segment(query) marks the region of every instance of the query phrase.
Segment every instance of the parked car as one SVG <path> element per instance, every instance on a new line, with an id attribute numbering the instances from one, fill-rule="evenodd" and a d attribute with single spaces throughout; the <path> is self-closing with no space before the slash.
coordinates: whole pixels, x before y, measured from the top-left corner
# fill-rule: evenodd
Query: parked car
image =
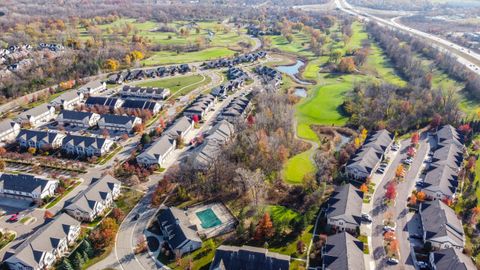
<path id="1" fill-rule="evenodd" d="M 425 182 L 421 181 L 417 181 L 419 182 L 416 182 L 416 187 L 421 188 L 425 187 Z"/>
<path id="2" fill-rule="evenodd" d="M 417 266 L 422 269 L 424 269 L 428 268 L 428 264 L 426 262 L 422 261 L 417 261 Z"/>
<path id="3" fill-rule="evenodd" d="M 390 226 L 384 226 L 383 228 L 384 232 L 386 232 L 390 231 L 395 232 L 395 228 Z"/>
<path id="4" fill-rule="evenodd" d="M 397 259 L 393 258 L 388 258 L 387 261 L 389 264 L 398 264 L 399 262 Z"/>
<path id="5" fill-rule="evenodd" d="M 382 168 L 378 168 L 376 171 L 377 174 L 383 174 L 384 173 L 384 169 Z"/>
<path id="6" fill-rule="evenodd" d="M 362 216 L 361 216 L 364 222 L 365 221 L 369 223 L 373 222 L 372 221 L 372 218 L 367 214 L 362 214 Z"/>
<path id="7" fill-rule="evenodd" d="M 17 222 L 19 217 L 19 214 L 17 213 L 15 214 L 13 214 L 8 220 L 8 222 Z"/>
<path id="8" fill-rule="evenodd" d="M 134 221 L 138 220 L 138 219 L 140 215 L 138 213 L 136 214 L 135 215 L 133 218 Z"/>
<path id="9" fill-rule="evenodd" d="M 386 163 L 381 163 L 379 167 L 385 169 L 386 168 L 388 164 Z"/>

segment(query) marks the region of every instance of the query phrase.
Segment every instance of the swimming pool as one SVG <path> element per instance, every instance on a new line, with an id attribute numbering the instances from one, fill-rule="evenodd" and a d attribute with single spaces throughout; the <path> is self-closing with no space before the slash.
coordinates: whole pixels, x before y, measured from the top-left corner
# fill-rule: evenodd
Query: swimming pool
<path id="1" fill-rule="evenodd" d="M 202 228 L 206 229 L 214 227 L 219 225 L 222 223 L 211 208 L 208 208 L 208 209 L 201 211 L 195 213 L 201 222 L 201 224 Z"/>

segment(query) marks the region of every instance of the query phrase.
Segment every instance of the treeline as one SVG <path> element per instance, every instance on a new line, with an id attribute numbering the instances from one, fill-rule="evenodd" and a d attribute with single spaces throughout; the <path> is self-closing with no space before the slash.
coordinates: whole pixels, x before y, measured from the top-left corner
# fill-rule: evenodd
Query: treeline
<path id="1" fill-rule="evenodd" d="M 394 10 L 427 10 L 433 6 L 431 0 L 397 0 L 393 1 L 377 0 L 348 0 L 352 4 L 375 9 Z"/>

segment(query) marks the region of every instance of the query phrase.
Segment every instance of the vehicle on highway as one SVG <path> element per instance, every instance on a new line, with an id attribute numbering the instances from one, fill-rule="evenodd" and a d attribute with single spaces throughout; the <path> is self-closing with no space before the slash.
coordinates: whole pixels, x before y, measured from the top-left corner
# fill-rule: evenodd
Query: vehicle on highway
<path id="1" fill-rule="evenodd" d="M 395 232 L 395 228 L 390 226 L 384 226 L 383 229 L 384 232 L 390 232 L 388 231 Z"/>
<path id="2" fill-rule="evenodd" d="M 396 259 L 394 258 L 388 258 L 387 261 L 387 263 L 392 264 L 397 264 L 400 262 Z"/>

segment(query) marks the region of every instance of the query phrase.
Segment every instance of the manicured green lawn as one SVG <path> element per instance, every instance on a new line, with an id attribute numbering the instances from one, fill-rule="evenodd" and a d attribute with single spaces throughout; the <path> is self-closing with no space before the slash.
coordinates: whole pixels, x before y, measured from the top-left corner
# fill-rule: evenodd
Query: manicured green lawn
<path id="1" fill-rule="evenodd" d="M 235 52 L 227 48 L 217 47 L 209 48 L 201 51 L 181 53 L 171 52 L 165 51 L 157 52 L 150 57 L 142 61 L 142 65 L 143 64 L 147 66 L 156 65 L 160 65 L 177 63 L 177 64 L 181 63 L 200 62 L 211 60 L 224 57 L 229 57 L 233 56 Z"/>
<path id="2" fill-rule="evenodd" d="M 270 36 L 272 43 L 271 47 L 278 49 L 285 52 L 298 54 L 306 57 L 310 57 L 314 56 L 313 51 L 309 50 L 310 36 L 309 34 L 303 32 L 293 33 L 293 39 L 290 43 L 285 37 L 281 36 Z"/>
<path id="3" fill-rule="evenodd" d="M 376 43 L 372 43 L 371 48 L 370 54 L 367 61 L 366 66 L 367 70 L 368 69 L 374 70 L 376 74 L 373 74 L 377 77 L 389 83 L 397 85 L 403 87 L 407 85 L 406 81 L 402 79 L 396 71 L 392 63 L 384 53 L 380 47 Z"/>
<path id="4" fill-rule="evenodd" d="M 268 205 L 265 209 L 265 211 L 269 212 L 270 216 L 274 223 L 279 221 L 284 222 L 289 222 L 293 219 L 296 219 L 300 217 L 299 213 L 283 206 L 275 205 Z"/>
<path id="5" fill-rule="evenodd" d="M 204 82 L 208 81 L 206 77 L 202 75 L 191 75 L 189 76 L 185 76 L 170 78 L 156 80 L 145 82 L 139 83 L 138 86 L 146 87 L 150 87 L 167 88 L 171 91 L 171 94 L 175 94 L 177 92 L 181 89 L 184 90 L 186 89 L 190 91 L 204 84 Z"/>
<path id="6" fill-rule="evenodd" d="M 299 154 L 289 159 L 285 165 L 283 171 L 284 179 L 287 183 L 292 184 L 303 184 L 304 176 L 311 173 L 315 173 L 316 168 L 314 164 L 310 161 L 310 156 L 312 149 L 307 151 Z"/>
<path id="7" fill-rule="evenodd" d="M 313 235 L 312 233 L 313 231 L 313 225 L 308 225 L 304 231 L 293 241 L 291 241 L 284 246 L 281 247 L 269 248 L 269 251 L 276 252 L 281 254 L 290 255 L 291 257 L 298 258 L 305 258 L 306 256 L 306 251 L 302 254 L 298 254 L 297 249 L 297 244 L 300 240 L 304 243 L 307 248 Z"/>

